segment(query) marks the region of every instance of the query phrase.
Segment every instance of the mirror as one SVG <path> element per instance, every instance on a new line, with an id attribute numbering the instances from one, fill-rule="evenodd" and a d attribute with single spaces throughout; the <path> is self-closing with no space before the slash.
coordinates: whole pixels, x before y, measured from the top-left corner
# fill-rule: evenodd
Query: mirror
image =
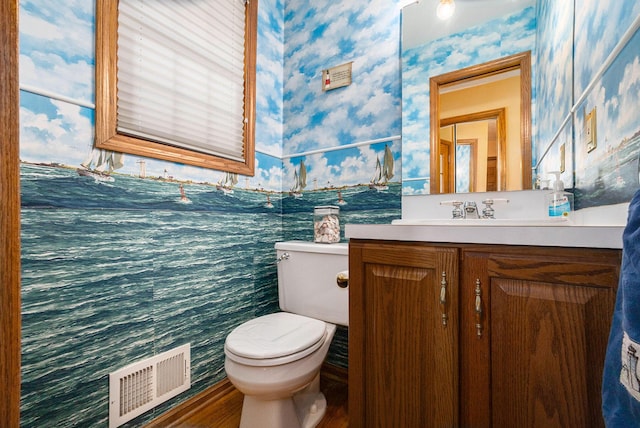
<path id="1" fill-rule="evenodd" d="M 475 176 L 466 176 L 462 170 L 456 175 L 456 162 L 444 164 L 438 152 L 441 140 L 439 133 L 447 119 L 466 116 L 504 108 L 504 132 L 499 134 L 498 122 L 495 123 L 496 138 L 504 138 L 504 151 L 495 153 L 495 168 L 495 187 L 501 191 L 530 189 L 533 152 L 531 116 L 532 96 L 537 92 L 531 79 L 531 53 L 536 47 L 536 0 L 457 0 L 454 17 L 446 21 L 439 21 L 435 13 L 437 2 L 413 2 L 403 8 L 402 17 L 402 189 L 403 196 L 460 191 L 485 191 L 482 182 L 487 180 L 482 153 L 469 144 L 451 149 L 459 155 L 457 167 L 465 166 L 465 171 L 475 168 Z M 446 111 L 450 93 L 464 94 L 463 90 L 485 91 L 480 97 L 484 102 L 474 110 L 467 109 L 471 95 L 457 95 L 463 102 Z M 496 93 L 497 81 L 519 79 L 514 88 L 505 91 L 516 100 L 490 102 L 488 95 Z M 439 177 L 451 176 L 448 190 L 442 189 Z M 467 165 L 469 161 L 460 159 L 462 152 L 467 160 L 475 153 L 476 164 Z M 440 164 L 450 169 L 444 172 L 439 169 Z"/>
<path id="2" fill-rule="evenodd" d="M 530 51 L 474 66 L 430 78 L 430 135 L 431 163 L 430 172 L 431 194 L 444 193 L 459 193 L 531 189 L 531 90 Z M 465 153 L 471 163 L 458 160 Z M 459 143 L 459 138 L 465 140 L 463 144 Z"/>
<path id="3" fill-rule="evenodd" d="M 439 193 L 460 193 L 498 191 L 506 189 L 506 172 L 504 167 L 505 151 L 505 109 L 499 109 L 444 119 L 440 120 L 440 141 L 438 149 L 438 169 Z"/>

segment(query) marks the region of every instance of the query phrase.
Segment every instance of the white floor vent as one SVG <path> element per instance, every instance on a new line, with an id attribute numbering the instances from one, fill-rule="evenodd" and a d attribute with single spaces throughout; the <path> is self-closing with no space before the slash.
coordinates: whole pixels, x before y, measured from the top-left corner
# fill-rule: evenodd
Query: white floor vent
<path id="1" fill-rule="evenodd" d="M 166 352 L 129 365 L 109 374 L 109 428 L 115 428 L 151 409 L 161 403 L 190 388 L 190 344 L 186 344 Z"/>

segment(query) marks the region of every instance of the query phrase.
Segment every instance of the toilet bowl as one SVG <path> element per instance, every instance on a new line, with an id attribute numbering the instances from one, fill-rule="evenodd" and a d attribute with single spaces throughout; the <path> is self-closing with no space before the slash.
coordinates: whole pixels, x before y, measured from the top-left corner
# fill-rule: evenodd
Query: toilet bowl
<path id="1" fill-rule="evenodd" d="M 324 396 L 319 392 L 319 371 L 328 351 L 332 339 L 336 329 L 335 325 L 309 318 L 287 313 L 278 313 L 251 320 L 263 322 L 265 330 L 271 325 L 269 321 L 272 316 L 293 316 L 301 319 L 288 319 L 293 327 L 298 326 L 298 322 L 304 323 L 305 319 L 322 323 L 322 336 L 311 345 L 294 353 L 282 351 L 283 355 L 272 354 L 270 358 L 254 358 L 236 354 L 230 349 L 229 340 L 225 346 L 225 370 L 230 381 L 245 397 L 240 427 L 315 427 L 324 414 L 326 403 Z M 234 337 L 235 330 L 229 335 Z M 290 345 L 294 345 L 294 341 L 290 341 Z"/>
<path id="2" fill-rule="evenodd" d="M 336 330 L 336 322 L 346 326 L 348 315 L 348 290 L 337 285 L 335 276 L 348 268 L 347 244 L 319 244 L 294 241 L 276 244 L 279 259 L 278 270 L 279 299 L 282 312 L 265 315 L 248 321 L 237 327 L 228 335 L 225 344 L 225 369 L 229 380 L 244 396 L 240 428 L 313 428 L 320 422 L 326 410 L 326 400 L 319 388 L 319 373 Z M 294 289 L 291 293 L 282 288 Z"/>

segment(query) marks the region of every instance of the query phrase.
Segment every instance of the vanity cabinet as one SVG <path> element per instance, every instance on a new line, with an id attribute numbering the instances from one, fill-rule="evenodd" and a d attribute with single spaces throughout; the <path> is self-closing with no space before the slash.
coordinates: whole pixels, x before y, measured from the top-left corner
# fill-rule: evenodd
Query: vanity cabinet
<path id="1" fill-rule="evenodd" d="M 621 259 L 621 250 L 584 249 L 491 245 L 439 244 L 351 239 L 349 253 L 350 291 L 349 365 L 349 405 L 350 427 L 421 427 L 601 427 L 600 392 L 602 369 L 613 309 Z"/>
<path id="2" fill-rule="evenodd" d="M 369 243 L 357 243 L 350 241 L 349 254 L 350 308 L 349 323 L 349 403 L 350 427 L 424 427 L 424 421 L 432 421 L 433 426 L 456 426 L 458 401 L 458 279 L 459 265 L 458 250 L 453 247 L 381 242 Z"/>

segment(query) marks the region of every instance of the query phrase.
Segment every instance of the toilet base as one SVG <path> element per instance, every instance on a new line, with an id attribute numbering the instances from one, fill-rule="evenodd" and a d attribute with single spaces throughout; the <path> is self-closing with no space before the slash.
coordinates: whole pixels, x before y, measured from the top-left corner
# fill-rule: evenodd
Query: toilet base
<path id="1" fill-rule="evenodd" d="M 317 426 L 326 412 L 326 400 L 323 394 L 318 390 L 319 376 L 316 376 L 313 382 L 306 388 L 291 397 L 272 400 L 261 400 L 253 396 L 245 395 L 243 403 L 240 428 L 253 428 L 257 427 L 266 428 L 313 428 Z"/>

